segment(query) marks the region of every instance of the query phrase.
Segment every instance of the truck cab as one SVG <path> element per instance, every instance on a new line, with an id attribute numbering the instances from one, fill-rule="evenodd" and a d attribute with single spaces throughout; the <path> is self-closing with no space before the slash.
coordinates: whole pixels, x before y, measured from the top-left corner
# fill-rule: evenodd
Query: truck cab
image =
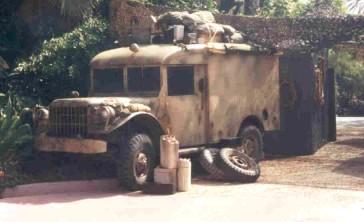
<path id="1" fill-rule="evenodd" d="M 263 133 L 267 131 L 279 129 L 279 55 L 267 50 L 256 49 L 248 44 L 208 43 L 204 44 L 153 45 L 143 46 L 133 45 L 103 52 L 95 56 L 91 62 L 91 84 L 88 98 L 64 98 L 53 101 L 48 108 L 39 108 L 35 114 L 35 122 L 37 127 L 36 146 L 40 151 L 55 152 L 94 153 L 112 152 L 117 162 L 118 174 L 123 185 L 132 190 L 138 189 L 152 178 L 153 168 L 158 163 L 159 139 L 162 134 L 174 134 L 179 141 L 181 150 L 195 147 L 218 146 L 224 140 L 237 137 L 242 139 L 238 148 L 257 160 L 263 159 Z"/>

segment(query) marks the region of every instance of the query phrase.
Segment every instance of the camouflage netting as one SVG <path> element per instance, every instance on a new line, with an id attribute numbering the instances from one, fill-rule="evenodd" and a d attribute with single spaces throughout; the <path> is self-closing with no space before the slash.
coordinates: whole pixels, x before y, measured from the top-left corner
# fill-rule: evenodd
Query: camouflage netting
<path id="1" fill-rule="evenodd" d="M 349 15 L 343 16 L 320 17 L 316 16 L 292 18 L 273 18 L 247 17 L 220 15 L 215 15 L 216 20 L 220 23 L 229 24 L 234 24 L 235 29 L 242 31 L 246 36 L 250 40 L 267 47 L 275 47 L 284 50 L 290 49 L 295 50 L 302 50 L 309 51 L 324 48 L 329 48 L 339 43 L 351 40 L 357 36 L 364 34 L 364 16 L 353 16 Z"/>

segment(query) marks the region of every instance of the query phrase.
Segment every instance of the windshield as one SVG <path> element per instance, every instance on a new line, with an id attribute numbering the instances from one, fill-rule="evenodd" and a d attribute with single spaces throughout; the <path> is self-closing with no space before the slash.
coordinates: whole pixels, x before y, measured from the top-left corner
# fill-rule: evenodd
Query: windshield
<path id="1" fill-rule="evenodd" d="M 93 83 L 94 91 L 97 93 L 117 93 L 124 92 L 124 88 L 123 69 L 121 68 L 113 68 L 111 69 L 95 69 L 93 73 L 94 77 L 93 78 Z"/>
<path id="2" fill-rule="evenodd" d="M 114 94 L 132 94 L 155 95 L 159 93 L 160 89 L 160 67 L 129 67 L 126 69 L 128 73 L 124 73 L 123 69 L 121 68 L 94 69 L 93 76 L 93 85 L 94 93 L 98 93 L 103 94 L 107 93 Z"/>

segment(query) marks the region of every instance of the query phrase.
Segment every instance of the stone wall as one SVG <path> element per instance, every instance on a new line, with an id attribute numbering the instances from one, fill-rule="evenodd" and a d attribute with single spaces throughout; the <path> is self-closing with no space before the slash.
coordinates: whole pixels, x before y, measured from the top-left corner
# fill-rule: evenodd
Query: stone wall
<path id="1" fill-rule="evenodd" d="M 132 42 L 143 43 L 149 43 L 152 24 L 151 16 L 161 14 L 167 11 L 167 9 L 162 7 L 152 6 L 145 5 L 140 3 L 131 1 L 123 0 L 111 0 L 109 13 L 110 19 L 110 28 L 112 36 L 119 41 L 122 45 L 126 45 Z"/>

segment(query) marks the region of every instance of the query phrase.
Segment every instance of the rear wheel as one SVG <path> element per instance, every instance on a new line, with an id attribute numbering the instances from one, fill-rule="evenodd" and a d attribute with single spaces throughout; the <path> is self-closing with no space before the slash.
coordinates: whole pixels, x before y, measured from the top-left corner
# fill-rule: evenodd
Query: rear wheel
<path id="1" fill-rule="evenodd" d="M 151 181 L 153 177 L 153 170 L 156 164 L 156 153 L 152 141 L 148 135 L 143 133 L 128 133 L 123 137 L 119 146 L 120 154 L 120 158 L 117 162 L 117 171 L 119 180 L 121 185 L 130 190 L 138 190 L 149 181 Z"/>
<path id="2" fill-rule="evenodd" d="M 262 133 L 256 126 L 250 125 L 245 127 L 240 131 L 238 136 L 242 138 L 242 145 L 237 148 L 239 151 L 243 152 L 247 155 L 252 158 L 257 162 L 263 159 L 264 159 L 264 155 L 263 148 L 264 144 L 263 143 L 263 137 Z"/>

